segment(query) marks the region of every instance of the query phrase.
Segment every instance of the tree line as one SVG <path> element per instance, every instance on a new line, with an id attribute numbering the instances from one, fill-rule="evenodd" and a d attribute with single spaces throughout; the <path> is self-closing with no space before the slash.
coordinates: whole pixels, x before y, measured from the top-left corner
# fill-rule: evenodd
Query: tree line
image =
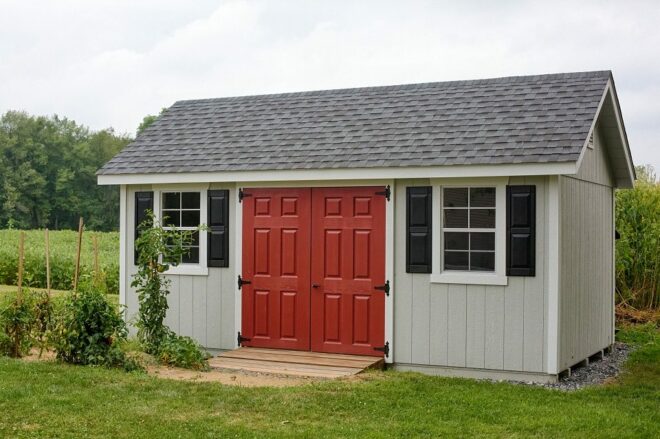
<path id="1" fill-rule="evenodd" d="M 8 111 L 0 117 L 0 228 L 29 228 L 76 229 L 79 217 L 83 217 L 89 229 L 101 231 L 117 230 L 119 219 L 119 189 L 115 186 L 99 186 L 96 182 L 96 171 L 124 147 L 133 140 L 132 136 L 116 134 L 112 128 L 94 131 L 69 119 L 53 116 L 47 117 L 30 115 L 24 112 Z M 156 117 L 146 116 L 138 131 L 146 128 Z"/>

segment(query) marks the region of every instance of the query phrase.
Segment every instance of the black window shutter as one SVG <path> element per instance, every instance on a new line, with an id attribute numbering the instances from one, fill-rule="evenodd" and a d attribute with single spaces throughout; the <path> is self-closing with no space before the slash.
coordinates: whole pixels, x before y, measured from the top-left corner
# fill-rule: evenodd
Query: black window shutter
<path id="1" fill-rule="evenodd" d="M 410 273 L 430 273 L 432 269 L 431 252 L 432 254 L 432 188 L 430 187 L 407 187 L 406 224 L 406 271 Z"/>
<path id="2" fill-rule="evenodd" d="M 208 190 L 208 240 L 207 263 L 209 267 L 229 267 L 229 190 Z"/>
<path id="3" fill-rule="evenodd" d="M 154 193 L 151 191 L 135 192 L 135 213 L 134 236 L 134 262 L 137 266 L 138 260 L 138 254 L 137 247 L 135 247 L 135 242 L 139 236 L 139 227 L 147 218 L 147 212 L 149 211 L 153 212 L 153 207 Z"/>
<path id="4" fill-rule="evenodd" d="M 506 217 L 507 239 L 506 264 L 508 276 L 535 276 L 535 226 L 536 220 L 535 185 L 521 185 L 519 186 L 507 186 L 507 208 Z"/>

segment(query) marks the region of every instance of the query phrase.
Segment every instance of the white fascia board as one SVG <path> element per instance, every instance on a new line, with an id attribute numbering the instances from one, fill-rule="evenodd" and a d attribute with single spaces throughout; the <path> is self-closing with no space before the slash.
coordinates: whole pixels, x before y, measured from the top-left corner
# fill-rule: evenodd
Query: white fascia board
<path id="1" fill-rule="evenodd" d="M 245 171 L 207 172 L 98 175 L 98 185 L 117 185 L 190 183 L 209 182 L 213 183 L 226 182 L 266 182 L 322 180 L 327 181 L 350 180 L 437 178 L 474 177 L 500 177 L 544 175 L 571 175 L 576 173 L 577 169 L 576 162 L 511 164 L 491 165 L 456 165 L 425 167 L 350 168 L 334 169 L 265 170 Z"/>

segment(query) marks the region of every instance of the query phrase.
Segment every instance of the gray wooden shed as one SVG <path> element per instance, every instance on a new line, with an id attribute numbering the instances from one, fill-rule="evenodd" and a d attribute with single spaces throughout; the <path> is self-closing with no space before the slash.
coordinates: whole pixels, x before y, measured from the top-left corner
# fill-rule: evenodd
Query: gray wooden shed
<path id="1" fill-rule="evenodd" d="M 446 375 L 551 381 L 568 368 L 609 347 L 614 341 L 614 189 L 633 187 L 634 169 L 611 72 L 602 71 L 184 101 L 179 101 L 98 172 L 98 183 L 120 185 L 120 298 L 130 322 L 139 308 L 130 283 L 134 267 L 136 225 L 149 208 L 169 226 L 184 229 L 208 224 L 181 263 L 166 274 L 172 281 L 167 322 L 179 334 L 189 335 L 213 351 L 246 346 L 380 356 L 399 369 Z"/>

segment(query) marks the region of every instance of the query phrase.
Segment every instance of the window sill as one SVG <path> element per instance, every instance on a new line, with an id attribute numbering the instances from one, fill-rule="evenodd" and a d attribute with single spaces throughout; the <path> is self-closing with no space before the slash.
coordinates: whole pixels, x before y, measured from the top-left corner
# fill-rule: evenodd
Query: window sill
<path id="1" fill-rule="evenodd" d="M 430 280 L 432 283 L 451 284 L 485 285 L 491 285 L 504 286 L 508 285 L 508 277 L 491 273 L 482 273 L 460 272 L 450 273 L 445 272 L 438 274 L 431 274 Z"/>
<path id="2" fill-rule="evenodd" d="M 180 265 L 172 267 L 163 273 L 169 275 L 179 275 L 208 276 L 208 268 L 197 265 L 192 264 L 190 265 Z"/>

